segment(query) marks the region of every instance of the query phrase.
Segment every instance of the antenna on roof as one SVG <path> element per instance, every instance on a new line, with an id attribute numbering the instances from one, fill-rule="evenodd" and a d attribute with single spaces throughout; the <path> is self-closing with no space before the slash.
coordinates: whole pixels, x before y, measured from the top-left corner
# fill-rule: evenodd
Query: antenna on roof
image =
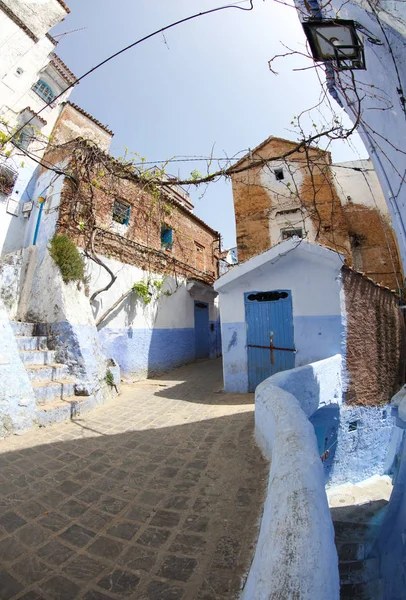
<path id="1" fill-rule="evenodd" d="M 82 27 L 84 28 L 80 28 L 72 30 L 59 34 L 53 35 L 54 38 L 61 38 L 72 33 L 85 30 L 88 28 L 86 27 Z"/>

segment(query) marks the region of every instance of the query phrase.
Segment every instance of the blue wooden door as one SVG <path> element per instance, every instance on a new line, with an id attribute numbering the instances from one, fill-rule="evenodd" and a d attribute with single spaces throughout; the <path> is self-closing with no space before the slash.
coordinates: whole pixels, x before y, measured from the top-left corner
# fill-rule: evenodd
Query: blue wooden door
<path id="1" fill-rule="evenodd" d="M 247 331 L 248 373 L 249 391 L 253 392 L 259 383 L 275 373 L 294 367 L 295 362 L 294 345 L 292 299 L 290 290 L 277 290 L 268 292 L 250 292 L 245 294 L 245 304 Z M 271 345 L 275 347 L 271 351 Z"/>
<path id="2" fill-rule="evenodd" d="M 195 301 L 194 306 L 195 337 L 195 353 L 196 359 L 209 357 L 209 315 L 208 304 L 203 302 Z"/>

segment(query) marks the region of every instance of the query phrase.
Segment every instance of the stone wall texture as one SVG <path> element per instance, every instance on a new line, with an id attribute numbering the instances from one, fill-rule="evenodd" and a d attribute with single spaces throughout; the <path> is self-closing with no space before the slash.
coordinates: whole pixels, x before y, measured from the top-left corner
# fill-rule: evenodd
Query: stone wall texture
<path id="1" fill-rule="evenodd" d="M 267 142 L 253 152 L 253 160 L 269 159 L 291 153 L 286 161 L 277 161 L 232 175 L 232 182 L 236 220 L 238 255 L 241 263 L 281 241 L 277 236 L 271 237 L 271 212 L 277 208 L 285 209 L 299 207 L 306 211 L 312 222 L 312 236 L 308 237 L 309 241 L 317 241 L 347 254 L 351 253 L 347 232 L 347 227 L 340 202 L 336 194 L 329 169 L 331 162 L 330 154 L 315 148 L 309 148 L 304 152 L 291 152 L 298 144 L 278 138 L 270 138 Z M 279 190 L 271 183 L 264 183 L 263 173 L 268 171 L 270 177 L 274 179 L 273 168 L 279 165 L 291 175 L 293 182 L 280 182 Z M 249 161 L 245 159 L 241 166 Z"/>
<path id="2" fill-rule="evenodd" d="M 403 277 L 397 245 L 387 209 L 384 213 L 375 206 L 371 206 L 371 199 L 368 195 L 354 203 L 349 201 L 343 204 L 340 195 L 344 191 L 336 186 L 334 173 L 331 169 L 331 154 L 312 147 L 295 151 L 297 144 L 278 138 L 269 138 L 262 145 L 252 152 L 252 161 L 268 160 L 266 164 L 231 175 L 235 211 L 238 253 L 240 263 L 270 248 L 282 240 L 282 229 L 302 228 L 305 239 L 325 245 L 344 254 L 347 264 L 361 271 L 379 283 L 395 290 L 402 289 Z M 279 166 L 284 172 L 284 180 L 276 180 L 275 171 Z M 236 168 L 247 166 L 251 158 L 244 158 Z M 277 159 L 288 153 L 287 159 Z"/>
<path id="3" fill-rule="evenodd" d="M 137 266 L 149 272 L 197 278 L 211 284 L 218 276 L 218 264 L 220 239 L 219 234 L 186 208 L 172 198 L 169 191 L 159 193 L 127 172 L 125 177 L 114 175 L 114 163 L 122 174 L 123 169 L 110 157 L 96 150 L 96 157 L 89 158 L 90 151 L 85 144 L 75 164 L 69 166 L 78 178 L 85 168 L 91 163 L 86 179 L 81 180 L 78 189 L 67 178 L 62 192 L 57 231 L 73 238 L 79 247 L 89 247 L 92 219 L 97 230 L 93 241 L 96 252 L 124 263 Z M 119 223 L 113 219 L 114 201 L 119 201 L 130 207 L 129 224 Z M 171 250 L 163 248 L 161 241 L 161 227 L 172 229 L 173 241 Z M 64 159 L 63 150 L 47 155 L 55 163 Z M 95 183 L 89 185 L 89 180 Z"/>
<path id="4" fill-rule="evenodd" d="M 344 266 L 342 273 L 344 287 L 347 323 L 347 349 L 346 360 L 349 383 L 346 399 L 347 404 L 353 405 L 374 406 L 388 404 L 393 395 L 405 381 L 405 323 L 403 313 L 398 307 L 398 299 L 387 289 L 378 286 L 372 281 Z"/>

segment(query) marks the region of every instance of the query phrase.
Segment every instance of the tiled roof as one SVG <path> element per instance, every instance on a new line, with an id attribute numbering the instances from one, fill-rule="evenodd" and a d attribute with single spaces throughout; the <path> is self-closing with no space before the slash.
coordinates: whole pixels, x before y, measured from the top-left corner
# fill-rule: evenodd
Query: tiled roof
<path id="1" fill-rule="evenodd" d="M 53 46 L 57 46 L 58 42 L 57 40 L 48 33 L 46 33 L 46 37 L 55 45 Z"/>
<path id="2" fill-rule="evenodd" d="M 47 121 L 37 114 L 31 107 L 27 106 L 24 110 L 29 111 L 34 117 L 45 125 L 47 124 Z"/>
<path id="3" fill-rule="evenodd" d="M 248 157 L 253 156 L 253 158 L 255 154 L 269 143 L 273 141 L 277 141 L 285 143 L 291 145 L 293 148 L 299 145 L 302 142 L 296 142 L 282 138 L 273 136 L 270 136 L 267 138 L 253 149 L 248 152 L 229 168 L 226 172 L 232 171 L 235 167 L 240 166 L 243 162 L 247 160 Z M 325 154 L 330 154 L 329 152 L 321 149 L 316 146 L 309 144 L 308 143 L 308 147 L 315 150 L 319 150 Z"/>
<path id="4" fill-rule="evenodd" d="M 68 105 L 72 107 L 77 111 L 88 118 L 105 131 L 112 136 L 114 135 L 114 132 L 111 130 L 105 125 L 99 121 L 89 113 L 77 105 L 71 102 L 72 101 L 67 101 L 62 104 L 64 105 Z"/>
<path id="5" fill-rule="evenodd" d="M 60 75 L 70 84 L 76 83 L 77 78 L 70 70 L 67 66 L 55 53 L 51 53 L 50 58 L 51 56 L 51 63 Z"/>
<path id="6" fill-rule="evenodd" d="M 71 12 L 69 8 L 63 0 L 57 0 L 59 4 L 63 7 L 67 14 L 69 14 Z"/>

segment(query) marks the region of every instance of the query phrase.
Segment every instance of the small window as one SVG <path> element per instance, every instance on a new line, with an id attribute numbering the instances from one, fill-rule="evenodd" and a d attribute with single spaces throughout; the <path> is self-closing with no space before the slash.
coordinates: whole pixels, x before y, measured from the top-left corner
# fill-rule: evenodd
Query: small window
<path id="1" fill-rule="evenodd" d="M 296 229 L 285 229 L 281 230 L 282 240 L 286 240 L 296 236 L 296 237 L 303 238 L 303 230 L 300 228 Z"/>
<path id="2" fill-rule="evenodd" d="M 12 141 L 14 145 L 22 149 L 27 149 L 30 144 L 34 138 L 34 128 L 28 125 L 19 131 L 12 137 Z"/>
<path id="3" fill-rule="evenodd" d="M 161 248 L 165 250 L 172 250 L 173 242 L 173 230 L 167 226 L 165 225 L 161 227 Z"/>
<path id="4" fill-rule="evenodd" d="M 356 420 L 349 422 L 348 430 L 349 432 L 356 431 L 358 428 L 358 421 Z"/>
<path id="5" fill-rule="evenodd" d="M 51 87 L 44 81 L 40 79 L 37 82 L 32 88 L 45 102 L 50 103 L 55 97 L 55 95 Z"/>
<path id="6" fill-rule="evenodd" d="M 129 224 L 131 209 L 130 205 L 119 200 L 115 200 L 113 207 L 113 220 L 121 224 L 127 225 Z"/>
<path id="7" fill-rule="evenodd" d="M 279 181 L 284 180 L 284 172 L 282 168 L 277 168 L 279 169 L 275 169 L 274 172 L 276 180 Z"/>

